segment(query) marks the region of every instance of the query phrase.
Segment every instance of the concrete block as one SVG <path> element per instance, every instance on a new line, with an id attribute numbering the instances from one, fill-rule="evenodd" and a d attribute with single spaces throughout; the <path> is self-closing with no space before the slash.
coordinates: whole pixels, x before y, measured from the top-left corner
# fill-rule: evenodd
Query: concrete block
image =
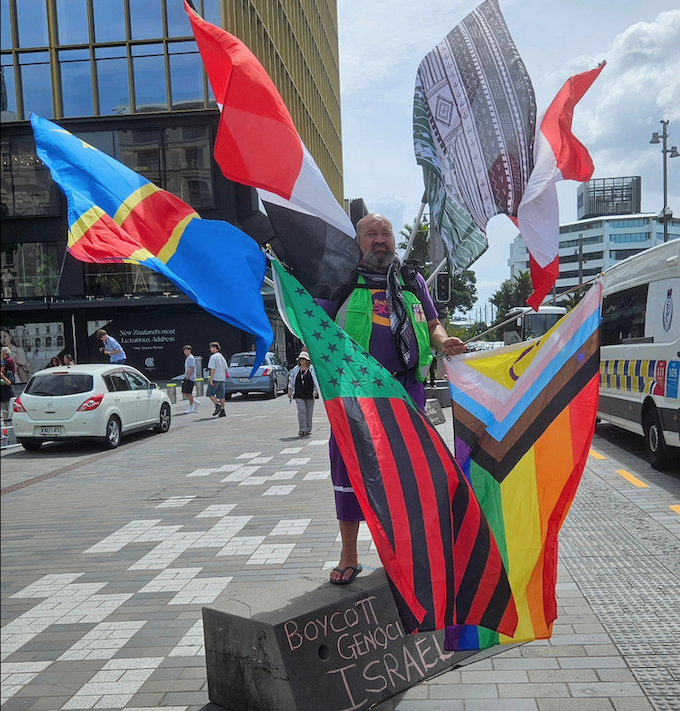
<path id="1" fill-rule="evenodd" d="M 209 699 L 214 703 L 235 711 L 359 711 L 391 697 L 428 678 L 460 665 L 474 653 L 468 652 L 444 652 L 443 632 L 405 635 L 384 570 L 379 569 L 347 586 L 332 585 L 324 578 L 303 577 L 227 599 L 222 596 L 215 607 L 203 607 L 203 616 Z"/>
<path id="2" fill-rule="evenodd" d="M 426 386 L 425 388 L 426 398 L 430 399 L 435 398 L 438 400 L 442 408 L 449 407 L 451 406 L 451 396 L 448 382 L 444 384 L 437 384 L 434 386 Z"/>

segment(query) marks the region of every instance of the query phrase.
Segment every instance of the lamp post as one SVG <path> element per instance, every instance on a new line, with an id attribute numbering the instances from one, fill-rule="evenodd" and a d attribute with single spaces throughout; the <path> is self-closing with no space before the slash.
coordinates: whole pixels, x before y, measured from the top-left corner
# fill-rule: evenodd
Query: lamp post
<path id="1" fill-rule="evenodd" d="M 662 143 L 663 167 L 663 208 L 662 215 L 664 243 L 668 241 L 668 220 L 672 218 L 672 212 L 667 204 L 667 163 L 668 153 L 673 158 L 680 156 L 676 146 L 671 146 L 671 149 L 667 148 L 667 140 L 669 135 L 667 131 L 669 120 L 661 120 L 662 128 L 661 134 L 655 131 L 649 143 L 656 144 Z"/>

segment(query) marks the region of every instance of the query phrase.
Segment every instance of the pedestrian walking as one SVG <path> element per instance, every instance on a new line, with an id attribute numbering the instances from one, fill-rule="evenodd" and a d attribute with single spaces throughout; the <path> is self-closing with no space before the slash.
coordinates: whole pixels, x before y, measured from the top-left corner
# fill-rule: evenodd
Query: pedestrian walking
<path id="1" fill-rule="evenodd" d="M 63 359 L 63 365 L 66 366 L 76 365 L 75 359 L 72 355 L 67 353 L 68 354 L 64 354 Z"/>
<path id="2" fill-rule="evenodd" d="M 195 358 L 192 353 L 192 345 L 184 345 L 183 352 L 185 357 L 184 370 L 184 378 L 182 384 L 182 393 L 186 395 L 189 402 L 189 406 L 184 414 L 189 414 L 195 412 L 201 404 L 199 400 L 193 396 L 193 391 L 195 386 L 196 374 L 196 363 Z"/>
<path id="3" fill-rule="evenodd" d="M 110 362 L 120 365 L 125 364 L 126 360 L 126 354 L 122 347 L 117 340 L 107 334 L 105 330 L 101 329 L 97 331 L 96 338 L 102 341 L 103 345 L 99 350 L 110 357 Z"/>
<path id="4" fill-rule="evenodd" d="M 294 367 L 289 376 L 288 393 L 289 399 L 295 401 L 297 407 L 299 428 L 298 436 L 311 436 L 314 404 L 314 400 L 318 398 L 319 388 L 317 379 L 307 351 L 303 349 L 297 358 L 298 364 Z"/>
<path id="5" fill-rule="evenodd" d="M 219 342 L 215 341 L 209 344 L 211 355 L 207 365 L 210 371 L 210 380 L 206 393 L 215 406 L 213 416 L 226 417 L 225 406 L 226 382 L 227 365 L 226 361 L 220 352 L 221 348 Z"/>
<path id="6" fill-rule="evenodd" d="M 13 387 L 13 383 L 5 361 L 1 359 L 0 364 L 0 409 L 4 412 L 3 416 L 10 420 L 9 404 L 11 400 L 15 395 Z"/>
<path id="7" fill-rule="evenodd" d="M 62 366 L 62 362 L 58 356 L 55 356 L 50 359 L 49 365 L 46 367 L 51 368 L 56 367 L 60 367 Z"/>

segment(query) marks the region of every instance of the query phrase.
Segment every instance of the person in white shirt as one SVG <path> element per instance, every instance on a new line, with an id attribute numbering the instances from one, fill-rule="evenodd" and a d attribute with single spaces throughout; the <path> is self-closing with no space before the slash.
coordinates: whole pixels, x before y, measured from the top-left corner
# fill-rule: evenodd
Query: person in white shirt
<path id="1" fill-rule="evenodd" d="M 189 406 L 185 413 L 186 414 L 192 413 L 196 411 L 200 405 L 200 401 L 193 396 L 193 392 L 196 379 L 196 363 L 195 358 L 192 353 L 192 345 L 184 345 L 183 350 L 185 356 L 184 373 L 184 378 L 182 384 L 182 393 L 186 395 L 189 402 Z"/>
<path id="2" fill-rule="evenodd" d="M 219 342 L 215 341 L 209 344 L 211 355 L 207 365 L 210 371 L 210 381 L 206 393 L 215 406 L 213 416 L 226 417 L 225 407 L 226 381 L 227 365 L 226 361 L 220 352 L 221 348 Z"/>

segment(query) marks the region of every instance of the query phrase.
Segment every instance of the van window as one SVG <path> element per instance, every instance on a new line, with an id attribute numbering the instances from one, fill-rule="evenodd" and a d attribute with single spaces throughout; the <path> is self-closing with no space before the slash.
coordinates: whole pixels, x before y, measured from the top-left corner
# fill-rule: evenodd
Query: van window
<path id="1" fill-rule="evenodd" d="M 62 374 L 52 374 L 38 375 L 32 378 L 24 391 L 28 394 L 38 396 L 59 396 L 84 393 L 90 392 L 93 387 L 93 376 L 85 374 L 75 374 L 66 373 Z"/>
<path id="2" fill-rule="evenodd" d="M 607 295 L 603 300 L 603 305 L 601 327 L 601 346 L 620 344 L 629 339 L 641 338 L 645 337 L 645 318 L 648 289 L 648 283 L 633 288 Z"/>

